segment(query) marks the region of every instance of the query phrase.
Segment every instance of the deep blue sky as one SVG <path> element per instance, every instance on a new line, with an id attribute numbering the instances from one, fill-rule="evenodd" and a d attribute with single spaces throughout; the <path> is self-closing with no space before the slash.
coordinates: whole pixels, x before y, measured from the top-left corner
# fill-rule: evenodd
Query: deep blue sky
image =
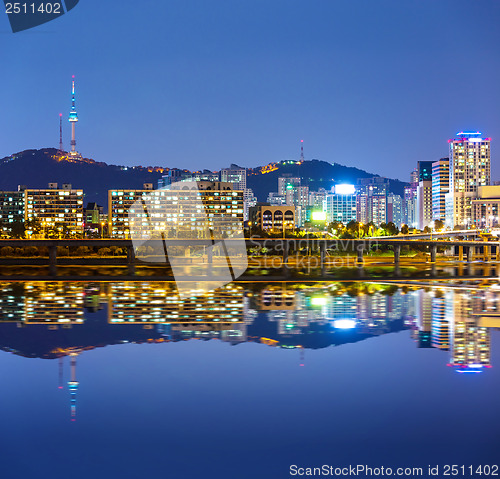
<path id="1" fill-rule="evenodd" d="M 305 139 L 305 157 L 338 162 L 406 181 L 417 160 L 434 160 L 447 155 L 447 139 L 462 129 L 479 129 L 493 139 L 493 179 L 500 179 L 500 168 L 496 164 L 496 140 L 500 138 L 500 1 L 422 0 L 415 2 L 395 0 L 152 0 L 130 1 L 81 0 L 76 8 L 59 19 L 29 31 L 11 34 L 6 14 L 0 15 L 2 86 L 0 90 L 0 158 L 22 149 L 58 146 L 58 113 L 64 112 L 65 146 L 69 148 L 70 75 L 77 75 L 78 149 L 86 156 L 110 163 L 217 169 L 233 162 L 249 167 L 299 156 L 299 140 Z"/>

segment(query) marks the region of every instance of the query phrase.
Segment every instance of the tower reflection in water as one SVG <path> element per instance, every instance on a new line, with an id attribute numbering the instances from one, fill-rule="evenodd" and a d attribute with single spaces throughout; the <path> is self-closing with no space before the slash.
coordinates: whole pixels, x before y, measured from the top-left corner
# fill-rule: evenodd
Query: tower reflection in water
<path id="1" fill-rule="evenodd" d="M 313 284 L 280 283 L 264 284 L 230 284 L 213 292 L 193 291 L 193 296 L 180 298 L 173 282 L 129 282 L 107 283 L 63 282 L 2 282 L 0 286 L 0 348 L 5 351 L 31 358 L 59 359 L 59 387 L 62 388 L 63 358 L 70 356 L 70 379 L 67 383 L 70 394 L 71 419 L 76 419 L 76 399 L 79 384 L 76 373 L 77 357 L 86 351 L 99 347 L 129 343 L 164 343 L 194 339 L 218 339 L 234 345 L 245 342 L 254 342 L 282 348 L 299 350 L 300 364 L 304 365 L 304 351 L 362 341 L 371 337 L 408 330 L 417 347 L 439 349 L 449 354 L 448 365 L 460 373 L 480 373 L 491 366 L 490 329 L 500 327 L 500 312 L 495 284 L 486 282 L 455 287 L 421 285 L 417 283 L 402 285 L 360 282 Z"/>

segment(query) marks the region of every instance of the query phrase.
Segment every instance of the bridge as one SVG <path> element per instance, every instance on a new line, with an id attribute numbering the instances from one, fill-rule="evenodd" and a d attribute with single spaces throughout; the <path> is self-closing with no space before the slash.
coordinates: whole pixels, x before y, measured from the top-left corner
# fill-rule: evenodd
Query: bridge
<path id="1" fill-rule="evenodd" d="M 320 257 L 320 262 L 322 269 L 326 261 L 326 257 L 333 251 L 338 252 L 353 252 L 357 265 L 363 265 L 365 253 L 378 245 L 383 245 L 392 247 L 394 255 L 393 260 L 395 265 L 399 265 L 401 260 L 401 250 L 403 246 L 416 246 L 428 248 L 431 264 L 436 262 L 438 248 L 454 248 L 453 254 L 458 261 L 473 262 L 478 253 L 484 261 L 500 261 L 500 241 L 454 240 L 435 239 L 435 240 L 417 239 L 410 235 L 411 239 L 406 237 L 372 237 L 360 239 L 346 239 L 274 238 L 249 238 L 245 239 L 247 251 L 251 249 L 260 250 L 264 247 L 280 254 L 283 266 L 288 263 L 291 251 L 301 252 L 305 250 L 306 256 L 314 254 Z M 132 271 L 136 262 L 136 257 L 131 239 L 2 239 L 0 243 L 0 249 L 5 246 L 20 248 L 33 246 L 48 248 L 48 259 L 40 258 L 37 264 L 44 264 L 50 267 L 51 274 L 56 274 L 58 247 L 75 247 L 84 246 L 92 248 L 109 248 L 113 246 L 126 249 L 127 253 L 127 260 L 109 261 L 101 264 L 127 264 Z M 214 244 L 208 239 L 168 239 L 164 240 L 151 240 L 146 243 L 160 248 L 164 252 L 166 247 L 173 246 L 185 247 L 200 246 L 210 247 Z M 1 258 L 0 264 L 22 265 L 31 264 L 22 258 Z M 227 247 L 239 245 L 241 240 L 233 239 L 225 239 Z M 212 248 L 207 248 L 207 263 L 213 263 Z M 94 264 L 92 258 L 84 259 L 83 264 Z"/>

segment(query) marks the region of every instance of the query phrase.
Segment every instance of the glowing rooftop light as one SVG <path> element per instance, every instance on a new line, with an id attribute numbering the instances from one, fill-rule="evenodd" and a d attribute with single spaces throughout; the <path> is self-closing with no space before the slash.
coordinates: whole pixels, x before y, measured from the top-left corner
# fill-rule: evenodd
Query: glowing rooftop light
<path id="1" fill-rule="evenodd" d="M 339 319 L 333 321 L 333 327 L 336 329 L 352 329 L 356 327 L 356 321 L 351 319 Z"/>
<path id="2" fill-rule="evenodd" d="M 335 185 L 335 193 L 339 195 L 351 195 L 355 193 L 355 189 L 354 185 L 348 184 L 337 184 L 339 185 Z"/>
<path id="3" fill-rule="evenodd" d="M 321 306 L 326 304 L 327 302 L 327 298 L 325 297 L 312 297 L 311 300 L 311 305 L 316 306 Z"/>
<path id="4" fill-rule="evenodd" d="M 457 136 L 464 137 L 475 137 L 482 136 L 482 133 L 478 131 L 462 131 L 457 133 Z"/>

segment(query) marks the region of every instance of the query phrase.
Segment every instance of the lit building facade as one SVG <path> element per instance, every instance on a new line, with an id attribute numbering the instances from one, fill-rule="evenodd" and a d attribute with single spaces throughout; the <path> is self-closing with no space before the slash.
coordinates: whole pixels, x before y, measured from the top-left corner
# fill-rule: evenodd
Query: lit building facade
<path id="1" fill-rule="evenodd" d="M 440 220 L 444 222 L 446 218 L 445 200 L 446 196 L 449 192 L 449 158 L 444 158 L 432 163 L 432 216 L 433 220 Z"/>
<path id="2" fill-rule="evenodd" d="M 13 223 L 20 223 L 24 222 L 25 200 L 25 195 L 24 191 L 0 191 L 0 235 L 10 233 L 12 229 Z"/>
<path id="3" fill-rule="evenodd" d="M 351 221 L 356 221 L 357 214 L 356 205 L 356 197 L 354 185 L 337 185 L 335 188 L 335 193 L 326 195 L 324 201 L 323 209 L 326 214 L 327 223 L 334 222 L 339 222 L 345 225 Z"/>
<path id="4" fill-rule="evenodd" d="M 27 189 L 24 191 L 25 197 L 25 220 L 28 224 L 26 230 L 28 236 L 32 236 L 34 232 L 31 226 L 32 222 L 38 222 L 44 231 L 54 231 L 61 235 L 66 235 L 72 237 L 77 237 L 83 235 L 84 221 L 83 196 L 84 198 L 83 190 L 79 189 L 72 189 L 72 184 L 64 184 L 59 189 L 57 183 L 49 183 L 49 188 L 45 189 Z"/>
<path id="5" fill-rule="evenodd" d="M 232 184 L 234 190 L 243 191 L 247 188 L 247 173 L 246 169 L 233 164 L 228 168 L 221 169 L 220 174 L 220 181 Z"/>
<path id="6" fill-rule="evenodd" d="M 449 226 L 459 225 L 464 226 L 473 225 L 476 221 L 473 211 L 472 200 L 477 198 L 479 186 L 489 186 L 491 181 L 490 164 L 491 157 L 490 152 L 490 138 L 483 138 L 482 132 L 461 132 L 457 134 L 458 138 L 449 140 L 450 154 L 450 190 L 446 197 L 446 221 Z"/>
<path id="7" fill-rule="evenodd" d="M 417 206 L 416 210 L 417 216 L 417 226 L 420 230 L 427 226 L 431 226 L 433 219 L 433 208 L 432 193 L 432 180 L 423 180 L 419 182 L 417 189 Z"/>
<path id="8" fill-rule="evenodd" d="M 285 204 L 289 206 L 294 206 L 296 210 L 296 225 L 299 227 L 303 226 L 306 220 L 306 210 L 309 203 L 309 188 L 306 186 L 295 186 L 287 185 L 285 197 Z"/>
<path id="9" fill-rule="evenodd" d="M 498 227 L 500 214 L 500 185 L 495 185 L 493 186 L 482 186 L 478 188 L 478 197 L 472 200 L 473 214 L 476 226 L 487 228 Z"/>
<path id="10" fill-rule="evenodd" d="M 174 284 L 169 282 L 124 282 L 110 284 L 108 312 L 108 322 L 114 324 L 127 324 L 140 323 L 144 324 L 167 323 L 217 323 L 231 323 L 243 321 L 243 302 L 244 290 L 242 286 L 231 283 L 215 290 L 187 297 L 180 297 Z"/>
<path id="11" fill-rule="evenodd" d="M 449 365 L 457 368 L 457 372 L 478 372 L 482 371 L 484 367 L 490 367 L 490 333 L 488 328 L 478 326 L 476 317 L 472 316 L 472 297 L 468 294 L 457 294 L 453 290 L 446 295 L 446 318 L 450 324 L 450 348 L 451 356 Z"/>
<path id="12" fill-rule="evenodd" d="M 267 202 L 272 206 L 278 206 L 285 205 L 286 203 L 286 197 L 285 195 L 281 195 L 275 192 L 270 192 L 267 198 Z"/>
<path id="13" fill-rule="evenodd" d="M 108 190 L 108 225 L 110 238 L 129 238 L 132 233 L 137 237 L 148 237 L 155 234 L 162 235 L 167 238 L 205 238 L 209 227 L 214 229 L 214 223 L 224 218 L 230 219 L 235 224 L 239 222 L 243 223 L 244 208 L 243 191 L 234 191 L 230 183 L 216 182 L 197 182 L 197 189 L 192 189 L 187 185 L 181 189 L 168 189 L 152 190 L 148 189 L 136 190 Z M 152 210 L 148 212 L 149 216 L 131 209 L 135 202 L 142 199 Z M 129 211 L 133 214 L 134 222 L 132 227 L 129 217 Z M 138 220 L 142 215 L 142 221 Z"/>
<path id="14" fill-rule="evenodd" d="M 374 195 L 358 194 L 356 197 L 356 204 L 357 214 L 356 212 L 357 221 L 361 222 L 365 224 L 372 222 L 377 226 L 387 222 L 387 195 L 378 194 Z"/>
<path id="15" fill-rule="evenodd" d="M 176 169 L 178 168 L 172 168 L 164 175 L 158 181 L 158 189 L 164 188 L 169 186 L 174 183 L 178 182 L 187 181 L 193 181 L 193 175 L 190 171 L 186 170 Z M 219 180 L 217 178 L 215 181 Z"/>
<path id="16" fill-rule="evenodd" d="M 387 196 L 387 222 L 392 222 L 396 227 L 400 228 L 404 221 L 404 204 L 403 200 L 400 195 L 389 193 Z"/>
<path id="17" fill-rule="evenodd" d="M 263 230 L 267 230 L 271 232 L 283 232 L 283 229 L 288 230 L 294 230 L 296 222 L 296 217 L 295 215 L 296 211 L 294 206 L 257 206 L 250 209 L 250 222 Z"/>
<path id="18" fill-rule="evenodd" d="M 254 194 L 252 189 L 246 188 L 243 193 L 244 205 L 244 221 L 248 221 L 249 217 L 249 208 L 252 207 L 256 206 L 257 202 L 257 199 Z"/>
<path id="19" fill-rule="evenodd" d="M 297 187 L 301 186 L 301 178 L 297 177 L 285 176 L 278 178 L 278 194 L 281 195 L 285 196 L 287 191 L 288 190 Z"/>
<path id="20" fill-rule="evenodd" d="M 376 225 L 387 222 L 387 196 L 389 192 L 390 181 L 385 178 L 381 177 L 366 178 L 358 179 L 358 184 L 356 188 L 356 213 L 357 221 L 361 222 L 365 224 L 372 222 Z"/>

